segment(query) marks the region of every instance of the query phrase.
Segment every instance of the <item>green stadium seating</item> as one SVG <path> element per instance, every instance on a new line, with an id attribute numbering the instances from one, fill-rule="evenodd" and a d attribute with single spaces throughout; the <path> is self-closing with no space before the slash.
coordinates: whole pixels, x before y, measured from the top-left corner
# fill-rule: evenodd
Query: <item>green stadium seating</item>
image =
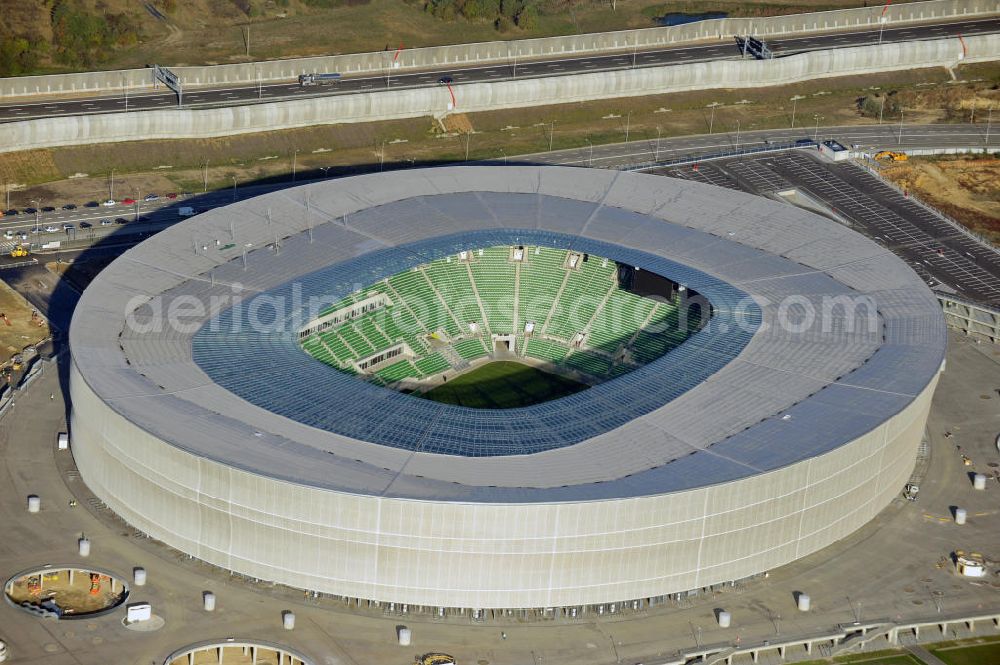
<path id="1" fill-rule="evenodd" d="M 395 358 L 366 378 L 379 385 L 388 385 L 407 378 L 423 378 L 449 371 L 452 366 L 447 357 L 469 361 L 488 356 L 493 350 L 490 334 L 514 334 L 516 351 L 524 356 L 571 368 L 597 378 L 613 378 L 651 361 L 681 344 L 691 331 L 678 329 L 678 310 L 676 304 L 656 302 L 617 288 L 616 263 L 592 256 L 575 271 L 565 268 L 566 249 L 526 247 L 523 262 L 510 261 L 511 247 L 484 248 L 482 256 L 472 249 L 472 262 L 441 259 L 391 277 L 347 297 L 323 310 L 326 314 L 384 292 L 392 303 L 301 340 L 303 350 L 317 359 L 348 373 L 356 373 L 352 364 L 405 342 L 413 353 L 413 357 Z M 444 330 L 455 353 L 433 351 L 427 335 Z M 570 348 L 570 342 L 579 331 L 587 333 L 582 348 Z M 630 351 L 630 361 L 624 364 L 612 360 L 623 347 Z M 535 321 L 534 333 L 527 338 L 522 330 L 526 321 Z M 471 320 L 483 325 L 475 334 L 467 328 Z M 697 329 L 697 320 L 688 322 L 691 330 Z"/>
<path id="2" fill-rule="evenodd" d="M 515 287 L 515 264 L 510 261 L 510 247 L 485 248 L 481 257 L 474 251 L 474 260 L 470 267 L 474 282 L 487 319 L 487 331 L 496 334 L 513 334 L 513 314 Z"/>
<path id="3" fill-rule="evenodd" d="M 559 343 L 544 339 L 530 338 L 527 342 L 525 354 L 531 357 L 557 364 L 561 363 L 566 357 L 568 350 L 565 344 Z"/>
<path id="4" fill-rule="evenodd" d="M 470 360 L 481 357 L 486 356 L 488 352 L 486 347 L 482 340 L 478 338 L 473 338 L 460 341 L 453 345 L 456 352 L 465 360 Z"/>

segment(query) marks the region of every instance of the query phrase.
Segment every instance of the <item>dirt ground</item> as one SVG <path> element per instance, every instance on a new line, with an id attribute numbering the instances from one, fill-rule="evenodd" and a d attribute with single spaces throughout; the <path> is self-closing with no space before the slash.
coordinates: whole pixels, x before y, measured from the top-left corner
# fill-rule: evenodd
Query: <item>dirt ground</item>
<path id="1" fill-rule="evenodd" d="M 119 582 L 112 590 L 112 579 L 104 574 L 92 580 L 89 571 L 76 570 L 72 584 L 70 584 L 68 570 L 47 572 L 43 575 L 32 575 L 17 579 L 7 591 L 8 597 L 16 604 L 26 601 L 38 603 L 50 598 L 66 613 L 80 615 L 100 611 L 121 602 L 122 586 Z"/>
<path id="2" fill-rule="evenodd" d="M 28 302 L 5 283 L 0 280 L 0 313 L 5 314 L 6 318 L 0 318 L 0 362 L 5 362 L 28 346 L 35 345 L 49 336 L 49 329 L 47 323 L 41 318 L 33 319 L 32 314 L 35 310 Z"/>
<path id="3" fill-rule="evenodd" d="M 934 158 L 915 158 L 883 168 L 882 173 L 898 185 L 912 192 L 923 201 L 930 204 L 995 243 L 1000 242 L 1000 157 L 950 156 Z"/>

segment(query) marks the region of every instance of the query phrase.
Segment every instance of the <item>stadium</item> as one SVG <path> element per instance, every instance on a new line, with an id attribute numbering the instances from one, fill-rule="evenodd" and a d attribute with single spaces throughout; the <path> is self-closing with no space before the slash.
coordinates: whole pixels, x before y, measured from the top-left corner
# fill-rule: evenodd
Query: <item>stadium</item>
<path id="1" fill-rule="evenodd" d="M 893 253 L 828 219 L 781 203 L 693 182 L 613 171 L 531 166 L 414 169 L 313 183 L 235 203 L 177 224 L 130 250 L 104 270 L 83 294 L 70 328 L 73 453 L 82 477 L 97 497 L 135 528 L 188 555 L 238 574 L 357 602 L 390 603 L 437 612 L 492 609 L 613 611 L 659 603 L 665 597 L 752 577 L 820 550 L 860 528 L 898 495 L 912 471 L 945 350 L 945 327 L 935 297 Z"/>

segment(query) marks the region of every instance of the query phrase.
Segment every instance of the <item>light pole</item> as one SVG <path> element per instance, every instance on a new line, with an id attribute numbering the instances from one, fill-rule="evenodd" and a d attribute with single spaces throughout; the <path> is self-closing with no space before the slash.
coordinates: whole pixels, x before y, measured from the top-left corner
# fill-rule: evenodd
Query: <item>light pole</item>
<path id="1" fill-rule="evenodd" d="M 661 131 L 661 127 L 657 125 L 657 138 L 654 151 L 654 162 L 658 162 L 660 147 Z"/>
<path id="2" fill-rule="evenodd" d="M 713 135 L 714 121 L 714 116 L 716 107 L 720 105 L 718 102 L 713 102 L 707 106 L 711 109 L 710 122 L 710 129 L 709 133 Z"/>
<path id="3" fill-rule="evenodd" d="M 799 95 L 795 95 L 790 99 L 793 103 L 793 107 L 791 121 L 791 128 L 794 128 L 795 124 L 797 101 L 805 98 L 805 96 Z"/>
<path id="4" fill-rule="evenodd" d="M 384 165 L 385 149 L 386 141 L 384 138 L 382 141 L 381 148 L 379 152 L 380 162 L 380 172 L 383 171 Z"/>
<path id="5" fill-rule="evenodd" d="M 992 107 L 991 105 L 988 110 L 988 119 L 985 137 L 985 142 L 988 146 L 989 142 L 989 139 L 991 123 Z M 9 205 L 9 192 L 8 194 L 8 207 Z"/>
<path id="6" fill-rule="evenodd" d="M 32 199 L 31 202 L 35 210 L 34 215 L 35 220 L 34 231 L 36 234 L 38 231 L 39 217 L 40 199 Z"/>
<path id="7" fill-rule="evenodd" d="M 881 95 L 881 99 L 879 117 L 879 125 L 881 125 L 883 121 L 883 117 L 885 101 L 886 94 Z"/>
<path id="8" fill-rule="evenodd" d="M 550 127 L 549 140 L 549 151 L 551 152 L 553 148 L 554 132 L 554 120 L 549 123 Z"/>
<path id="9" fill-rule="evenodd" d="M 135 203 L 134 220 L 132 221 L 138 222 L 139 218 L 139 212 L 141 197 L 141 188 L 139 191 L 132 187 L 132 191 L 135 196 Z"/>
<path id="10" fill-rule="evenodd" d="M 821 115 L 815 114 L 814 117 L 816 124 L 815 123 L 814 141 L 818 143 L 818 129 L 820 120 L 825 117 Z"/>
<path id="11" fill-rule="evenodd" d="M 128 91 L 126 79 L 125 75 L 122 75 L 122 83 L 124 98 L 124 112 L 127 113 L 128 109 Z"/>
<path id="12" fill-rule="evenodd" d="M 465 159 L 466 163 L 469 159 L 470 149 L 470 144 L 471 132 L 466 132 L 465 137 Z"/>
<path id="13" fill-rule="evenodd" d="M 255 70 L 257 82 L 258 92 L 258 99 L 262 99 L 262 81 L 259 69 L 259 67 L 255 65 Z"/>
<path id="14" fill-rule="evenodd" d="M 587 136 L 586 140 L 589 146 L 589 151 L 588 166 L 592 168 L 593 160 L 593 145 L 591 140 Z"/>
<path id="15" fill-rule="evenodd" d="M 232 177 L 233 183 L 233 202 L 235 203 L 237 199 L 237 176 L 233 175 Z"/>
<path id="16" fill-rule="evenodd" d="M 737 125 L 736 142 L 736 152 L 738 153 L 739 152 L 740 142 L 740 120 L 735 121 Z"/>
<path id="17" fill-rule="evenodd" d="M 506 165 L 507 163 L 507 156 L 503 148 L 500 149 L 500 150 L 503 160 L 503 164 Z"/>
<path id="18" fill-rule="evenodd" d="M 10 209 L 10 192 L 9 183 L 6 181 L 4 181 L 4 185 L 6 204 L 6 209 Z M 988 128 L 987 130 L 987 141 L 988 139 Z"/>
<path id="19" fill-rule="evenodd" d="M 625 133 L 625 141 L 627 145 L 629 139 L 630 127 L 630 123 L 631 111 L 627 112 L 627 117 Z"/>
<path id="20" fill-rule="evenodd" d="M 109 199 L 113 200 L 114 198 L 113 192 L 114 184 L 114 169 L 111 169 L 110 173 L 109 190 Z"/>
<path id="21" fill-rule="evenodd" d="M 208 160 L 205 160 L 203 167 L 203 192 L 207 192 L 207 174 Z"/>
<path id="22" fill-rule="evenodd" d="M 903 109 L 904 108 L 900 107 L 900 117 L 899 124 L 898 139 L 898 143 L 901 143 L 902 138 L 903 124 Z"/>
<path id="23" fill-rule="evenodd" d="M 297 153 L 300 151 L 296 148 L 293 152 L 292 176 L 292 183 L 294 183 L 296 179 L 297 161 Z"/>
<path id="24" fill-rule="evenodd" d="M 320 167 L 320 169 L 324 174 L 324 178 L 328 178 L 328 172 L 331 167 L 329 166 L 325 166 L 327 167 Z"/>

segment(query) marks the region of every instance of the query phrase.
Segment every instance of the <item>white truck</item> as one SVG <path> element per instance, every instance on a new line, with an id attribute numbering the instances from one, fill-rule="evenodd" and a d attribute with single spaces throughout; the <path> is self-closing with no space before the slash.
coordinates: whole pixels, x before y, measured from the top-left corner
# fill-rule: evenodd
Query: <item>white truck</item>
<path id="1" fill-rule="evenodd" d="M 195 215 L 196 213 L 195 208 L 188 206 L 178 208 L 178 215 L 182 217 L 186 217 Z"/>

